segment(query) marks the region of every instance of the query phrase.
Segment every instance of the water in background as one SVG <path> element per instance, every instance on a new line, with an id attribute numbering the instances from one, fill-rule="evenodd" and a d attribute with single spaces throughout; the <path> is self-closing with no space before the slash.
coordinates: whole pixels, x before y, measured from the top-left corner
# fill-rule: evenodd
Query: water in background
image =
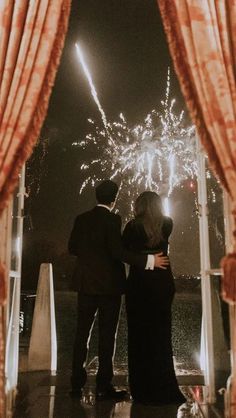
<path id="1" fill-rule="evenodd" d="M 180 364 L 182 368 L 191 369 L 199 369 L 198 361 L 200 348 L 201 312 L 201 297 L 199 288 L 200 280 L 199 285 L 193 289 L 192 287 L 184 291 L 177 292 L 173 305 L 172 324 L 172 332 L 173 350 L 176 362 Z M 77 295 L 73 292 L 56 292 L 55 296 L 58 345 L 58 370 L 64 370 L 71 367 L 72 350 L 76 325 L 77 301 Z M 116 368 L 126 370 L 127 362 L 127 328 L 125 310 L 123 301 L 121 312 L 116 345 L 115 364 Z M 96 319 L 91 337 L 88 362 L 91 368 L 96 367 L 96 362 L 98 342 L 97 335 L 97 325 Z"/>

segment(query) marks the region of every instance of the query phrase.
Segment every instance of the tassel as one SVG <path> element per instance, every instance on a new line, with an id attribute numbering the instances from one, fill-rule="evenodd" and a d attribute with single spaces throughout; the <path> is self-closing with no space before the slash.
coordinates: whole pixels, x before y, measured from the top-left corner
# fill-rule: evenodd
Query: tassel
<path id="1" fill-rule="evenodd" d="M 223 275 L 221 284 L 221 288 L 222 298 L 228 303 L 235 303 L 236 301 L 236 252 L 234 252 L 227 255 L 223 258 L 221 262 L 221 266 L 223 270 Z"/>

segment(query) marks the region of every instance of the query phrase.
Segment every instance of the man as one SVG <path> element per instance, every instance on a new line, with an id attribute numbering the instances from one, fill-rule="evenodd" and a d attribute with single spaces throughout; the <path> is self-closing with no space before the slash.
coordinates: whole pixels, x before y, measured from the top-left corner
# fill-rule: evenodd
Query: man
<path id="1" fill-rule="evenodd" d="M 95 315 L 98 310 L 99 346 L 98 350 L 99 366 L 96 378 L 96 400 L 112 399 L 118 401 L 124 399 L 127 391 L 118 391 L 112 386 L 113 368 L 113 356 L 116 332 L 119 316 L 121 301 L 121 296 L 124 292 L 125 286 L 125 270 L 123 262 L 139 266 L 143 268 L 152 268 L 157 267 L 165 269 L 169 263 L 168 258 L 161 254 L 151 255 L 143 255 L 130 252 L 122 246 L 121 233 L 121 217 L 111 212 L 115 203 L 119 187 L 111 180 L 105 180 L 96 187 L 97 206 L 91 210 L 77 216 L 69 241 L 68 247 L 70 253 L 77 256 L 77 264 L 73 278 L 74 289 L 78 291 L 78 316 L 76 336 L 74 346 L 71 383 L 72 387 L 71 396 L 81 398 L 82 390 L 87 378 L 86 371 L 84 367 L 87 355 L 87 346 Z"/>

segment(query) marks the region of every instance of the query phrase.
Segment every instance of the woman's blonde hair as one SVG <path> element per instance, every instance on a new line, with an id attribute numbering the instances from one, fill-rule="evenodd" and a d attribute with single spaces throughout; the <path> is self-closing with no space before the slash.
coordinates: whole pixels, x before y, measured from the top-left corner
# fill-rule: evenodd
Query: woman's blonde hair
<path id="1" fill-rule="evenodd" d="M 162 238 L 162 228 L 164 217 L 162 210 L 162 204 L 160 196 L 156 193 L 151 191 L 146 191 L 141 193 L 136 200 L 135 205 L 135 219 L 143 225 L 145 232 L 147 236 L 148 240 L 147 244 L 152 247 L 159 244 Z"/>

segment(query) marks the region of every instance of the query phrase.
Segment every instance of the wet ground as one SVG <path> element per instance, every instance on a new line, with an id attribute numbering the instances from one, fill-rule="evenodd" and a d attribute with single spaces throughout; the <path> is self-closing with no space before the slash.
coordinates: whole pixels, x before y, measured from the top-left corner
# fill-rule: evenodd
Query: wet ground
<path id="1" fill-rule="evenodd" d="M 184 293 L 180 292 L 176 294 L 173 306 L 172 323 L 172 340 L 174 356 L 178 364 L 181 364 L 183 369 L 190 370 L 199 370 L 199 362 L 201 323 L 201 299 L 200 292 Z M 58 338 L 58 368 L 63 369 L 69 365 L 71 360 L 73 342 L 76 323 L 76 294 L 72 292 L 56 292 L 56 299 L 57 334 Z M 124 304 L 121 311 L 119 326 L 117 336 L 115 363 L 117 367 L 123 366 L 127 366 L 127 331 Z M 95 322 L 93 332 L 91 338 L 88 362 L 91 362 L 97 354 L 97 327 Z"/>
<path id="2" fill-rule="evenodd" d="M 223 418 L 223 408 L 222 401 L 217 406 L 211 407 L 207 406 L 205 402 L 204 386 L 199 385 L 193 386 L 181 386 L 182 391 L 186 397 L 187 401 L 179 407 L 172 405 L 168 405 L 160 407 L 148 406 L 132 403 L 131 398 L 124 402 L 115 403 L 111 401 L 96 402 L 94 397 L 95 387 L 95 381 L 94 376 L 89 376 L 88 382 L 85 388 L 82 401 L 71 399 L 69 395 L 69 374 L 60 373 L 56 376 L 50 376 L 45 372 L 21 373 L 19 379 L 19 392 L 16 407 L 13 418 Z M 114 383 L 120 388 L 124 388 L 128 389 L 125 376 L 116 376 Z"/>
<path id="3" fill-rule="evenodd" d="M 151 407 L 133 404 L 131 399 L 117 404 L 110 402 L 95 402 L 95 375 L 97 367 L 97 341 L 96 322 L 91 339 L 88 360 L 88 370 L 89 376 L 82 401 L 72 400 L 69 395 L 70 386 L 71 360 L 73 342 L 76 323 L 76 294 L 72 292 L 56 292 L 55 297 L 58 344 L 58 371 L 57 376 L 50 376 L 48 372 L 20 373 L 19 378 L 19 389 L 14 418 L 141 418 L 189 418 L 214 417 L 223 418 L 223 396 L 219 397 L 219 402 L 213 407 L 206 406 L 206 390 L 203 377 L 199 367 L 200 336 L 201 324 L 201 300 L 200 291 L 198 287 L 177 292 L 173 306 L 173 347 L 177 377 L 181 389 L 186 396 L 187 402 L 178 408 L 170 405 L 163 407 Z M 121 313 L 116 347 L 114 384 L 128 390 L 127 376 L 126 327 L 126 319 L 123 305 Z M 27 352 L 28 333 L 21 337 L 21 365 L 24 369 L 24 358 Z"/>

